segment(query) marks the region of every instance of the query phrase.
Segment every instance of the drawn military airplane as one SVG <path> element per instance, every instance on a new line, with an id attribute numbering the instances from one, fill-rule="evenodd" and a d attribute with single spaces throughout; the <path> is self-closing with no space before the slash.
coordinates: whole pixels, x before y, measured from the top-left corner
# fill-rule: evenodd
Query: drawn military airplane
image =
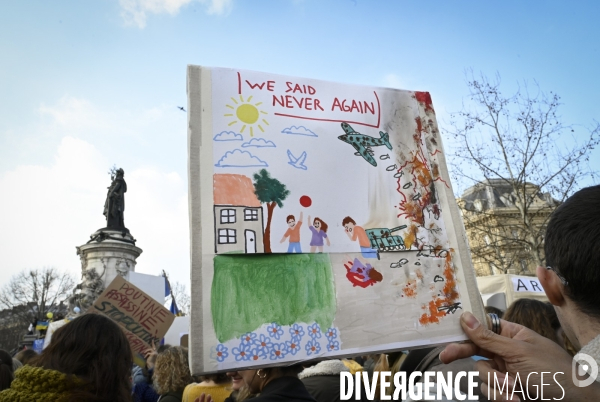
<path id="1" fill-rule="evenodd" d="M 307 155 L 305 150 L 300 156 L 296 158 L 289 149 L 288 151 L 287 149 L 287 153 L 289 160 L 288 164 L 289 164 L 296 168 L 304 170 L 307 170 L 307 167 L 304 165 Z"/>
<path id="2" fill-rule="evenodd" d="M 388 149 L 392 150 L 392 146 L 389 141 L 389 134 L 381 131 L 379 133 L 381 138 L 375 138 L 356 132 L 348 123 L 341 123 L 342 128 L 346 134 L 340 136 L 337 138 L 353 146 L 358 151 L 354 154 L 362 157 L 373 166 L 377 166 L 377 163 L 373 155 L 372 147 L 385 145 Z"/>

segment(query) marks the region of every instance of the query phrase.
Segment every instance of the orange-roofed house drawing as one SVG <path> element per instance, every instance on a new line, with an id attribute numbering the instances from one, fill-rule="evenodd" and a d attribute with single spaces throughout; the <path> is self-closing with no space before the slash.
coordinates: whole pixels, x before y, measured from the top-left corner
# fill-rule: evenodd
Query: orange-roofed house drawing
<path id="1" fill-rule="evenodd" d="M 245 175 L 235 174 L 213 174 L 214 201 L 215 235 L 215 253 L 264 253 L 263 238 L 263 212 L 260 202 L 254 192 L 254 187 L 251 179 Z"/>

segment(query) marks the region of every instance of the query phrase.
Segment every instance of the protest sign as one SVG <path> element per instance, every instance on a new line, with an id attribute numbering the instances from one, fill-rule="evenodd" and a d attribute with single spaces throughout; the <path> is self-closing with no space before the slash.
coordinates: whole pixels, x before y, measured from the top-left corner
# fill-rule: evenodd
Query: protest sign
<path id="1" fill-rule="evenodd" d="M 110 318 L 122 327 L 131 346 L 136 364 L 141 363 L 139 359 L 145 350 L 149 348 L 154 344 L 159 344 L 173 322 L 175 317 L 168 309 L 141 290 L 118 275 L 97 299 L 87 312 L 103 314 Z"/>
<path id="2" fill-rule="evenodd" d="M 192 280 L 192 308 L 190 332 L 191 365 L 194 375 L 237 368 L 290 364 L 317 358 L 365 354 L 465 339 L 459 323 L 460 312 L 470 310 L 483 321 L 483 311 L 466 242 L 466 238 L 446 166 L 445 156 L 430 93 L 344 84 L 235 69 L 188 66 L 189 184 Z"/>

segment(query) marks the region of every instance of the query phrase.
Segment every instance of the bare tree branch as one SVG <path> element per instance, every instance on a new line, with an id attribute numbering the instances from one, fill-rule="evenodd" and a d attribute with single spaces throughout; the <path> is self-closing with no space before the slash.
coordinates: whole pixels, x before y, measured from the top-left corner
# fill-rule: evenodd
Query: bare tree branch
<path id="1" fill-rule="evenodd" d="M 575 127 L 563 124 L 559 116 L 560 97 L 552 92 L 545 94 L 535 82 L 535 91 L 530 93 L 528 84 L 521 86 L 512 96 L 505 96 L 500 89 L 500 77 L 491 80 L 482 75 L 476 78 L 471 71 L 467 78 L 470 102 L 463 104 L 462 110 L 452 115 L 451 130 L 447 130 L 458 142 L 451 167 L 458 188 L 469 188 L 460 201 L 463 217 L 469 236 L 471 251 L 476 264 L 487 265 L 505 273 L 510 269 L 523 270 L 518 264 L 543 264 L 543 238 L 549 217 L 553 210 L 577 189 L 585 178 L 596 179 L 596 173 L 589 170 L 587 164 L 590 155 L 600 141 L 600 126 L 597 122 L 587 133 L 575 136 Z M 484 205 L 474 205 L 475 192 L 481 196 L 486 193 Z"/>

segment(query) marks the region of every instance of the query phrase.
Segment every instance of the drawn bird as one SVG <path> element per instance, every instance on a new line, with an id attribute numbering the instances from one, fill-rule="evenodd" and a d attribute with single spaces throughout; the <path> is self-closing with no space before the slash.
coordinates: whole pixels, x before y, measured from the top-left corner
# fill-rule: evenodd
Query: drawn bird
<path id="1" fill-rule="evenodd" d="M 290 150 L 287 150 L 287 154 L 289 159 L 288 165 L 289 164 L 298 169 L 307 170 L 307 167 L 304 165 L 307 155 L 305 150 L 297 159 Z"/>
<path id="2" fill-rule="evenodd" d="M 186 112 L 185 108 L 180 106 L 178 106 L 176 107 L 182 111 Z"/>

